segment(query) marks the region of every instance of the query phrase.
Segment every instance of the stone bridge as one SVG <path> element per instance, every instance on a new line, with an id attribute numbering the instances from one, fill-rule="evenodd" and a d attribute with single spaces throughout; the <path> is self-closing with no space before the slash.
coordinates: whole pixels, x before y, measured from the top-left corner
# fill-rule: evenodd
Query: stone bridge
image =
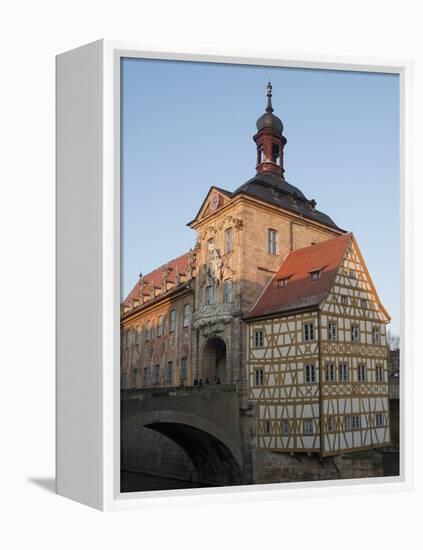
<path id="1" fill-rule="evenodd" d="M 196 482 L 212 485 L 230 485 L 248 482 L 243 474 L 244 468 L 239 401 L 235 384 L 222 384 L 171 388 L 156 388 L 123 390 L 121 397 L 121 423 L 122 441 L 127 440 L 141 428 L 147 428 L 161 434 L 175 443 L 183 450 L 193 465 L 193 472 L 191 479 Z"/>

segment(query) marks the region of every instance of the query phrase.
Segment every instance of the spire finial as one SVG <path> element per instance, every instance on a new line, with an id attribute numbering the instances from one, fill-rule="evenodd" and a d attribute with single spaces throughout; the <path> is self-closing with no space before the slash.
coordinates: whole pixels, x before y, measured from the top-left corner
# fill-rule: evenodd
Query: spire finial
<path id="1" fill-rule="evenodd" d="M 271 102 L 272 94 L 272 86 L 270 80 L 270 78 L 267 85 L 267 99 L 268 97 L 267 103 L 266 112 L 271 113 L 273 112 L 272 101 Z"/>

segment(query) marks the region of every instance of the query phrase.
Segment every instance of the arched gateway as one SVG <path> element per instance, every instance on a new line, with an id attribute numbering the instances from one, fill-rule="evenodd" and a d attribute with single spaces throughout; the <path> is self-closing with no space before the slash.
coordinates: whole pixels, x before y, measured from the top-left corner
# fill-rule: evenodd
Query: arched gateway
<path id="1" fill-rule="evenodd" d="M 213 337 L 208 340 L 203 349 L 202 357 L 201 370 L 203 380 L 208 379 L 211 383 L 217 379 L 220 383 L 229 383 L 227 371 L 227 356 L 226 345 L 223 339 L 217 337 Z"/>

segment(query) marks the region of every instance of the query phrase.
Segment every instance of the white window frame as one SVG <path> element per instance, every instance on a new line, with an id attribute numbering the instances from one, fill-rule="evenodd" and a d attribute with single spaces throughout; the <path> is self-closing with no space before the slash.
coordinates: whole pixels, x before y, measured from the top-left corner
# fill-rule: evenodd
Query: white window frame
<path id="1" fill-rule="evenodd" d="M 375 427 L 384 427 L 385 425 L 385 417 L 383 413 L 376 413 L 375 416 Z"/>
<path id="2" fill-rule="evenodd" d="M 314 323 L 312 322 L 307 322 L 303 323 L 303 333 L 304 341 L 313 341 L 314 339 Z"/>
<path id="3" fill-rule="evenodd" d="M 308 436 L 313 435 L 314 430 L 313 429 L 313 419 L 311 418 L 304 418 L 303 421 L 303 434 L 304 436 Z"/>
<path id="4" fill-rule="evenodd" d="M 336 381 L 335 364 L 333 363 L 327 363 L 325 366 L 325 382 L 330 383 L 332 383 Z"/>
<path id="5" fill-rule="evenodd" d="M 361 415 L 357 414 L 353 414 L 352 417 L 352 429 L 355 430 L 361 429 L 362 425 Z"/>
<path id="6" fill-rule="evenodd" d="M 309 384 L 314 383 L 316 382 L 315 369 L 315 365 L 313 364 L 308 364 L 304 365 L 304 379 L 305 383 Z"/>
<path id="7" fill-rule="evenodd" d="M 234 228 L 230 227 L 224 231 L 224 248 L 225 254 L 233 252 L 233 229 Z"/>
<path id="8" fill-rule="evenodd" d="M 273 255 L 277 255 L 277 244 L 278 234 L 277 230 L 270 228 L 268 228 L 267 239 L 268 240 L 267 245 L 267 249 L 269 254 Z"/>
<path id="9" fill-rule="evenodd" d="M 172 309 L 169 313 L 169 333 L 172 333 L 176 331 L 176 309 Z"/>
<path id="10" fill-rule="evenodd" d="M 311 281 L 318 281 L 316 280 L 320 279 L 321 274 L 321 270 L 315 270 L 311 272 L 310 273 L 310 277 Z"/>
<path id="11" fill-rule="evenodd" d="M 337 323 L 333 321 L 329 321 L 328 324 L 328 340 L 334 341 L 337 340 Z"/>
<path id="12" fill-rule="evenodd" d="M 188 303 L 183 305 L 183 327 L 185 328 L 189 326 L 190 320 L 190 304 Z"/>
<path id="13" fill-rule="evenodd" d="M 161 337 L 163 334 L 163 315 L 161 315 L 158 317 L 157 326 L 157 337 Z"/>
<path id="14" fill-rule="evenodd" d="M 253 346 L 255 349 L 259 349 L 264 347 L 264 334 L 262 329 L 255 329 L 254 331 L 253 342 Z"/>
<path id="15" fill-rule="evenodd" d="M 348 382 L 349 380 L 349 374 L 348 363 L 344 361 L 339 363 L 339 370 L 338 368 L 339 376 L 339 382 Z"/>
<path id="16" fill-rule="evenodd" d="M 264 369 L 261 367 L 256 367 L 258 368 L 254 368 L 254 386 L 257 387 L 262 387 L 264 384 Z"/>
<path id="17" fill-rule="evenodd" d="M 384 369 L 382 365 L 378 364 L 379 365 L 375 365 L 375 381 L 379 383 L 383 383 L 384 381 Z"/>
<path id="18" fill-rule="evenodd" d="M 358 343 L 360 340 L 360 329 L 358 324 L 352 324 L 351 327 L 351 342 L 356 343 Z"/>
<path id="19" fill-rule="evenodd" d="M 381 334 L 380 327 L 378 326 L 373 326 L 372 329 L 372 343 L 375 345 L 380 345 L 381 339 Z"/>
<path id="20" fill-rule="evenodd" d="M 367 369 L 365 364 L 361 363 L 362 364 L 358 364 L 357 369 L 357 381 L 363 383 L 367 381 Z"/>
<path id="21" fill-rule="evenodd" d="M 343 426 L 345 431 L 351 431 L 352 429 L 352 415 L 348 414 L 349 415 L 345 415 L 343 419 Z"/>

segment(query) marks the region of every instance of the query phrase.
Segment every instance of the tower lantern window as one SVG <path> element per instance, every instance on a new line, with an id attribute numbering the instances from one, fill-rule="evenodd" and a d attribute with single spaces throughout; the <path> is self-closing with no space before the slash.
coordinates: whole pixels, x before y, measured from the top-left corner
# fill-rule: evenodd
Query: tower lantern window
<path id="1" fill-rule="evenodd" d="M 280 149 L 279 145 L 275 144 L 273 144 L 272 147 L 272 162 L 278 165 L 280 165 L 280 159 L 281 161 L 280 154 Z"/>
<path id="2" fill-rule="evenodd" d="M 257 164 L 259 164 L 263 162 L 264 160 L 264 152 L 263 147 L 264 146 L 260 145 L 257 150 Z"/>

